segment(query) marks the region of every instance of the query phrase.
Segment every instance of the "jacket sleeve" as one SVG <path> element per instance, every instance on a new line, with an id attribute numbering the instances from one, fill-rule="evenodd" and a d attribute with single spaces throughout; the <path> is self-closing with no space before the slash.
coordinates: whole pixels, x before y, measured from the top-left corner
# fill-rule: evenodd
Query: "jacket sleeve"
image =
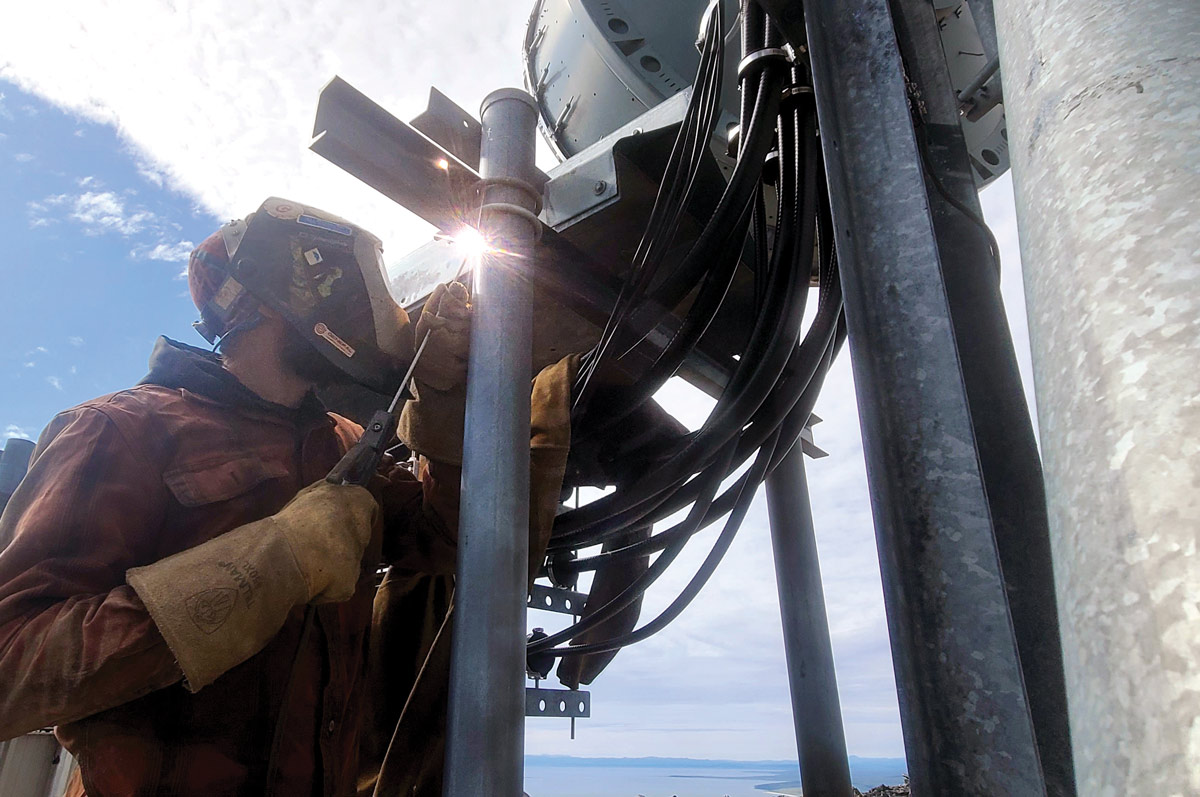
<path id="1" fill-rule="evenodd" d="M 420 457 L 417 476 L 397 466 L 388 473 L 382 493 L 382 503 L 386 529 L 383 554 L 386 562 L 396 569 L 421 573 L 453 575 L 455 571 L 461 468 Z"/>
<path id="2" fill-rule="evenodd" d="M 124 582 L 127 568 L 153 561 L 168 499 L 157 469 L 101 408 L 87 406 L 59 415 L 42 435 L 26 476 L 0 519 L 0 658 L 0 739 L 7 739 L 38 728 L 73 721 L 132 700 L 180 680 L 182 674 L 140 599 Z"/>

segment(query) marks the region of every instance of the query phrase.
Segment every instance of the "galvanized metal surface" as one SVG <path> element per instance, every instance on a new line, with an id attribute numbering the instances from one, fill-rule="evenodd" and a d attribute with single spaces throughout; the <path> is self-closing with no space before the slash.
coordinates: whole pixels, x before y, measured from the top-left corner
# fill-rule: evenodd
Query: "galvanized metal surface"
<path id="1" fill-rule="evenodd" d="M 998 272 L 984 231 L 963 210 L 983 218 L 962 128 L 958 123 L 958 104 L 938 42 L 939 18 L 925 0 L 892 0 L 899 41 L 911 79 L 918 83 L 923 121 L 921 138 L 930 168 L 938 175 L 938 187 L 926 174 L 926 187 L 943 267 L 942 272 L 970 407 L 970 414 L 995 533 L 1024 679 L 1049 795 L 1074 795 L 1075 791 L 1061 650 L 1041 464 L 1001 296 Z"/>
<path id="2" fill-rule="evenodd" d="M 810 0 L 804 7 L 845 298 L 847 319 L 905 739 L 913 790 L 920 794 L 1045 794 L 1011 623 L 946 294 L 890 13 L 885 0 Z"/>
<path id="3" fill-rule="evenodd" d="M 766 492 L 789 678 L 789 684 L 803 791 L 805 797 L 849 797 L 852 793 L 845 738 L 806 478 L 801 447 L 796 445 L 766 480 Z"/>
<path id="4" fill-rule="evenodd" d="M 58 762 L 58 755 L 61 749 L 55 737 L 47 732 L 25 735 L 0 743 L 0 795 L 7 797 L 59 797 L 50 791 Z"/>
<path id="5" fill-rule="evenodd" d="M 1010 138 L 1056 577 L 1062 621 L 1068 693 L 1081 795 L 1200 794 L 1200 555 L 1197 551 L 1200 504 L 1200 134 L 1200 12 L 1194 0 L 1150 0 L 1140 3 L 998 1 L 995 7 L 1010 108 Z"/>
<path id="6" fill-rule="evenodd" d="M 590 717 L 590 692 L 582 690 L 531 688 L 526 687 L 526 697 L 525 717 L 557 717 L 586 718 Z"/>
<path id="7" fill-rule="evenodd" d="M 524 46 L 526 85 L 538 100 L 542 132 L 561 160 L 575 155 L 609 133 L 691 85 L 700 58 L 695 45 L 707 0 L 659 0 L 651 4 L 634 0 L 537 0 L 528 24 Z M 723 144 L 726 123 L 734 123 L 737 104 L 735 58 L 727 62 L 723 105 L 729 109 L 717 127 Z M 724 0 L 729 23 L 736 21 L 737 0 Z M 732 23 L 726 40 L 735 50 L 738 26 Z"/>
<path id="8" fill-rule="evenodd" d="M 469 360 L 459 536 L 444 793 L 448 797 L 520 795 L 523 777 L 526 595 L 528 584 L 529 458 L 531 303 L 527 283 L 516 273 L 527 266 L 536 227 L 521 216 L 503 209 L 504 204 L 533 208 L 533 199 L 525 191 L 500 183 L 484 190 L 484 232 L 511 255 L 495 253 L 482 258 L 474 273 L 473 316 Z M 536 110 L 532 98 L 517 89 L 502 89 L 485 97 L 481 113 L 483 127 L 480 170 L 482 178 L 510 178 L 530 182 L 537 178 L 534 165 Z M 488 213 L 487 205 L 501 205 Z"/>
<path id="9" fill-rule="evenodd" d="M 465 211 L 475 205 L 475 187 L 479 176 L 476 170 L 416 128 L 396 118 L 341 78 L 336 77 L 321 90 L 314 127 L 311 149 L 411 211 L 440 230 L 454 231 L 463 223 Z"/>
<path id="10" fill-rule="evenodd" d="M 570 590 L 536 584 L 531 588 L 527 603 L 528 608 L 569 615 L 581 615 L 587 598 L 586 594 Z"/>

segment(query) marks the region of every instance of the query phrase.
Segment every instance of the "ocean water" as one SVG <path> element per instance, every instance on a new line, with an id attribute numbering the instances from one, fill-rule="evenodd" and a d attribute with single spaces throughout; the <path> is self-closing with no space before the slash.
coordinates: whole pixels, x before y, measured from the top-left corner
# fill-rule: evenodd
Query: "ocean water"
<path id="1" fill-rule="evenodd" d="M 525 769 L 525 791 L 532 797 L 767 797 L 772 793 L 799 794 L 800 788 L 798 768 L 795 762 L 777 761 L 738 762 L 685 759 L 590 759 L 559 756 L 528 756 Z M 868 759 L 851 757 L 851 774 L 854 785 L 861 790 L 882 784 L 894 785 L 903 782 L 906 766 L 903 759 Z"/>

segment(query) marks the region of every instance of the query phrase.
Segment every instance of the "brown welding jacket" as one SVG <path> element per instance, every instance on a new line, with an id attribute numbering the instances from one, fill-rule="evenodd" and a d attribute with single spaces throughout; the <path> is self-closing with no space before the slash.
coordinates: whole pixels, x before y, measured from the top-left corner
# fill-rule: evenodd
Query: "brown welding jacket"
<path id="1" fill-rule="evenodd" d="M 301 488 L 324 477 L 362 430 L 313 402 L 293 411 L 263 402 L 222 369 L 213 355 L 164 340 L 155 348 L 149 377 L 140 386 L 86 403 L 56 417 L 43 433 L 25 479 L 0 521 L 0 740 L 53 723 L 64 746 L 78 758 L 88 795 L 345 795 L 354 794 L 374 583 L 365 575 L 351 601 L 319 607 L 313 633 L 299 651 L 303 609 L 296 608 L 280 633 L 265 649 L 194 695 L 181 686 L 181 673 L 142 603 L 125 582 L 126 569 L 148 564 L 278 511 Z M 382 489 L 386 530 L 384 557 L 406 572 L 453 573 L 459 469 L 435 465 L 423 469 L 420 480 L 397 469 Z M 274 781 L 266 785 L 266 766 L 277 721 L 284 729 Z M 279 716 L 294 661 L 295 686 L 284 717 Z"/>

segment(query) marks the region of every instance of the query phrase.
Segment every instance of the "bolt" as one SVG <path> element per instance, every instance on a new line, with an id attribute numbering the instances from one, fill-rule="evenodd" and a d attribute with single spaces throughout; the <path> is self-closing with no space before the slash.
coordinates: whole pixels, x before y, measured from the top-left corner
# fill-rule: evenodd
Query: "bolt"
<path id="1" fill-rule="evenodd" d="M 603 180 L 598 180 L 600 181 L 596 181 L 593 187 L 593 191 L 595 195 L 599 196 L 603 194 L 607 188 L 607 182 Z"/>

